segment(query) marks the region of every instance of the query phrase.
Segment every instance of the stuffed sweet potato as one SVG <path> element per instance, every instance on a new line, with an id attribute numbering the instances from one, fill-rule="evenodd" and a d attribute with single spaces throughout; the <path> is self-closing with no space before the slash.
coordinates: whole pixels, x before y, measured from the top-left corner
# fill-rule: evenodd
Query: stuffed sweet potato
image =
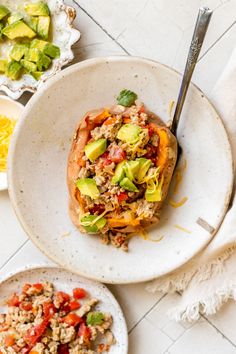
<path id="1" fill-rule="evenodd" d="M 123 90 L 118 98 L 118 105 L 89 112 L 84 117 L 77 126 L 73 140 L 68 160 L 68 168 L 69 208 L 71 218 L 74 224 L 84 233 L 99 234 L 105 243 L 111 242 L 114 246 L 126 249 L 130 235 L 153 223 L 158 223 L 160 216 L 160 211 L 167 194 L 177 158 L 177 144 L 176 139 L 170 131 L 160 119 L 152 113 L 147 111 L 143 104 L 134 104 L 137 97 L 132 91 Z"/>

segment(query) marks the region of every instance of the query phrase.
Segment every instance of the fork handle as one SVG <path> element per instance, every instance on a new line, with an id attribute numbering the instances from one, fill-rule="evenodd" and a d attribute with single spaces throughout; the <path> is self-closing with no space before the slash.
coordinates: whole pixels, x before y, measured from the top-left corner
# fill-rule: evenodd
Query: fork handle
<path id="1" fill-rule="evenodd" d="M 199 10 L 198 16 L 195 27 L 190 47 L 184 73 L 182 80 L 178 98 L 175 110 L 174 115 L 170 129 L 175 136 L 177 130 L 180 117 L 187 92 L 192 76 L 204 40 L 207 30 L 212 14 L 212 10 L 206 7 L 201 7 Z"/>

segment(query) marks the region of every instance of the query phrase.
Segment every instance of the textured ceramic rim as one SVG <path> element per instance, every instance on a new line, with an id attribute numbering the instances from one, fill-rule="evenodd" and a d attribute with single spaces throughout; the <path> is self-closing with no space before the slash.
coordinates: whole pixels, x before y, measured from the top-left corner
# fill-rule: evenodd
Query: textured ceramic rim
<path id="1" fill-rule="evenodd" d="M 76 43 L 80 38 L 80 32 L 72 26 L 74 20 L 76 16 L 76 11 L 74 7 L 65 4 L 63 0 L 63 4 L 61 5 L 60 9 L 66 13 L 70 28 L 71 28 L 70 49 L 70 58 L 69 56 L 62 61 L 62 60 L 52 67 L 53 69 L 51 73 L 39 80 L 37 86 L 33 87 L 22 82 L 22 86 L 18 89 L 14 90 L 10 88 L 8 84 L 4 84 L 0 85 L 0 90 L 4 92 L 11 98 L 15 100 L 19 99 L 24 92 L 28 92 L 35 93 L 45 82 L 56 74 L 60 71 L 61 71 L 62 67 L 66 65 L 71 61 L 73 60 L 74 56 L 72 49 L 71 50 L 72 45 Z"/>
<path id="2" fill-rule="evenodd" d="M 224 129 L 226 138 L 229 146 L 228 157 L 230 159 L 231 171 L 231 180 L 228 192 L 224 202 L 224 210 L 222 213 L 222 217 L 214 233 L 206 241 L 198 251 L 190 252 L 188 259 L 182 260 L 174 269 L 168 269 L 164 274 L 153 274 L 150 276 L 140 277 L 139 280 L 125 280 L 124 278 L 120 281 L 115 281 L 111 278 L 106 278 L 105 282 L 108 284 L 128 284 L 149 281 L 168 274 L 184 265 L 198 253 L 202 251 L 212 239 L 218 230 L 227 212 L 233 188 L 233 163 L 231 147 L 227 133 L 219 114 L 213 105 L 200 89 L 195 84 L 191 83 L 201 94 L 215 112 L 223 129 Z M 111 57 L 92 58 L 73 65 L 67 68 L 54 77 L 53 79 L 46 83 L 46 88 L 50 88 L 55 82 L 61 80 L 67 73 L 70 74 L 77 71 L 81 68 L 88 67 L 92 64 L 111 61 L 110 62 L 119 60 L 122 61 L 128 61 L 131 59 L 137 60 L 142 62 L 161 66 L 176 74 L 181 78 L 181 74 L 177 71 L 164 64 L 151 60 L 139 57 L 119 56 L 109 56 Z M 54 262 L 60 266 L 83 277 L 86 275 L 77 270 L 73 270 L 61 264 L 57 257 L 52 256 L 46 249 L 42 248 L 36 237 L 32 233 L 22 218 L 17 206 L 17 202 L 15 198 L 14 183 L 14 178 L 12 174 L 12 170 L 11 166 L 8 171 L 9 194 L 12 205 L 16 215 L 22 227 L 28 236 L 41 252 Z M 9 157 L 9 167 L 12 163 L 12 156 L 14 152 L 18 134 L 21 126 L 28 111 L 37 99 L 37 96 L 42 94 L 42 92 L 38 91 L 29 102 L 26 106 L 25 111 L 23 114 L 22 118 L 17 127 L 10 145 Z M 91 274 L 89 278 L 97 281 L 104 282 L 103 278 L 94 276 Z"/>
<path id="3" fill-rule="evenodd" d="M 128 331 L 125 317 L 119 303 L 118 302 L 115 297 L 109 289 L 104 284 L 91 279 L 88 279 L 84 277 L 74 273 L 74 275 L 79 276 L 77 277 L 83 278 L 87 281 L 95 283 L 96 285 L 100 290 L 102 292 L 105 290 L 109 295 L 116 307 L 119 313 L 119 316 L 123 322 L 124 328 L 124 338 L 125 352 L 120 354 L 128 354 Z M 38 264 L 36 264 L 32 266 L 30 265 L 19 267 L 14 271 L 8 272 L 4 276 L 0 276 L 0 289 L 2 284 L 8 281 L 12 278 L 25 272 L 30 271 L 39 270 L 44 268 L 60 270 L 60 269 L 64 271 L 69 272 L 73 274 L 71 271 L 61 267 L 55 265 L 55 266 L 42 263 Z"/>

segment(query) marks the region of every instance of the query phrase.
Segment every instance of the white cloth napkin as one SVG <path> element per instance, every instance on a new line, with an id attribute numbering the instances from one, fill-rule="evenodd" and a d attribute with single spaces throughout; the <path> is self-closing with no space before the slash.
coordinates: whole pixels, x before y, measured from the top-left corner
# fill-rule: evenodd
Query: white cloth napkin
<path id="1" fill-rule="evenodd" d="M 198 319 L 201 314 L 214 314 L 221 306 L 225 302 L 230 298 L 236 299 L 236 198 L 235 194 L 232 207 L 228 211 L 218 232 L 210 243 L 203 251 L 181 268 L 172 273 L 157 279 L 147 285 L 147 290 L 153 292 L 157 291 L 168 292 L 178 291 L 182 293 L 179 302 L 176 307 L 170 310 L 170 316 L 178 321 L 183 320 L 193 321 Z M 210 98 L 221 116 L 230 139 L 233 155 L 234 162 L 236 167 L 236 48 L 211 94 Z"/>

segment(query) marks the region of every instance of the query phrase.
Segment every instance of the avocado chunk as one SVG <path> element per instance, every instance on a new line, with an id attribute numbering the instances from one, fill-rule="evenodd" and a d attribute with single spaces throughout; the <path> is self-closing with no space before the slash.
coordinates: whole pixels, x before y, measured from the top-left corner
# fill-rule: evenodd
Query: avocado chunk
<path id="1" fill-rule="evenodd" d="M 60 48 L 57 46 L 51 43 L 47 43 L 44 48 L 43 51 L 43 53 L 47 55 L 53 59 L 56 58 L 60 57 Z"/>
<path id="2" fill-rule="evenodd" d="M 17 14 L 14 14 L 8 17 L 7 22 L 9 25 L 15 22 L 23 19 L 23 15 L 19 13 L 15 13 Z"/>
<path id="3" fill-rule="evenodd" d="M 38 81 L 41 77 L 43 73 L 44 72 L 34 71 L 36 72 L 31 72 L 31 74 L 34 78 L 34 79 Z"/>
<path id="4" fill-rule="evenodd" d="M 0 5 L 0 20 L 4 18 L 6 16 L 10 14 L 10 12 L 7 7 L 6 7 L 2 5 Z"/>
<path id="5" fill-rule="evenodd" d="M 7 60 L 1 59 L 0 60 L 0 72 L 3 73 L 6 71 L 7 65 Z"/>
<path id="6" fill-rule="evenodd" d="M 111 184 L 114 185 L 120 182 L 125 176 L 125 167 L 126 161 L 123 161 L 121 162 L 116 166 L 115 173 L 111 180 Z"/>
<path id="7" fill-rule="evenodd" d="M 126 164 L 126 176 L 132 181 L 134 181 L 137 177 L 137 176 L 139 169 L 139 161 L 137 160 L 133 160 L 135 161 L 127 161 Z"/>
<path id="8" fill-rule="evenodd" d="M 134 124 L 129 123 L 124 125 L 123 125 L 118 132 L 117 137 L 119 140 L 132 144 L 136 143 L 139 139 L 139 134 L 141 133 L 142 129 L 138 125 L 134 125 Z"/>
<path id="9" fill-rule="evenodd" d="M 2 31 L 2 33 L 10 39 L 23 38 L 23 37 L 32 38 L 36 36 L 36 33 L 26 24 L 21 20 L 19 21 L 17 21 L 5 27 Z"/>
<path id="10" fill-rule="evenodd" d="M 80 178 L 82 179 L 78 179 L 76 183 L 77 188 L 79 189 L 82 195 L 86 195 L 90 197 L 92 199 L 96 199 L 98 198 L 100 194 L 96 184 L 95 180 L 91 178 Z"/>
<path id="11" fill-rule="evenodd" d="M 37 66 L 39 71 L 42 71 L 48 69 L 48 67 L 49 67 L 51 63 L 51 59 L 47 56 L 44 54 L 40 52 L 38 61 L 37 62 Z"/>
<path id="12" fill-rule="evenodd" d="M 22 66 L 26 69 L 26 71 L 30 73 L 38 71 L 37 70 L 37 65 L 34 63 L 24 59 L 23 58 L 20 62 Z"/>
<path id="13" fill-rule="evenodd" d="M 131 192 L 137 192 L 139 191 L 136 186 L 131 182 L 133 181 L 128 180 L 130 179 L 126 177 L 122 179 L 120 183 L 120 186 L 126 190 L 130 191 Z"/>
<path id="14" fill-rule="evenodd" d="M 35 63 L 39 61 L 41 53 L 39 49 L 32 48 L 28 49 L 28 50 L 25 55 L 25 59 L 32 62 L 36 62 Z"/>
<path id="15" fill-rule="evenodd" d="M 40 37 L 45 40 L 47 40 L 49 36 L 50 22 L 50 17 L 48 16 L 40 16 L 39 18 L 38 16 L 37 32 Z"/>
<path id="16" fill-rule="evenodd" d="M 30 48 L 35 49 L 33 48 L 38 49 L 40 49 L 38 50 L 43 51 L 45 47 L 48 42 L 46 41 L 41 40 L 36 38 L 37 39 L 33 39 L 30 45 Z"/>
<path id="17" fill-rule="evenodd" d="M 27 14 L 31 16 L 49 16 L 50 14 L 49 8 L 48 7 L 46 3 L 42 2 L 38 2 L 36 3 L 32 3 L 26 4 L 24 8 Z"/>
<path id="18" fill-rule="evenodd" d="M 106 224 L 107 220 L 103 217 L 98 218 L 100 217 L 97 215 L 93 215 L 89 214 L 91 215 L 86 215 L 82 217 L 80 221 L 86 232 L 96 233 L 97 232 L 103 228 Z M 94 220 L 98 219 L 97 220 L 97 221 Z"/>
<path id="19" fill-rule="evenodd" d="M 135 160 L 139 162 L 139 169 L 137 175 L 137 179 L 138 183 L 142 183 L 152 163 L 152 161 L 148 159 L 144 158 L 139 158 Z"/>
<path id="20" fill-rule="evenodd" d="M 38 20 L 38 18 L 36 17 L 31 17 L 26 21 L 29 27 L 35 32 L 37 32 Z"/>
<path id="21" fill-rule="evenodd" d="M 85 154 L 90 161 L 93 162 L 101 155 L 104 153 L 107 147 L 107 140 L 105 139 L 99 139 L 97 140 L 87 144 L 84 149 L 85 153 Z"/>
<path id="22" fill-rule="evenodd" d="M 20 61 L 26 53 L 28 50 L 28 49 L 27 45 L 23 44 L 15 44 L 12 49 L 9 55 L 10 55 L 10 58 L 16 61 Z"/>
<path id="23" fill-rule="evenodd" d="M 3 36 L 2 31 L 5 26 L 4 25 L 1 21 L 0 23 L 0 42 L 3 38 Z"/>
<path id="24" fill-rule="evenodd" d="M 13 80 L 18 80 L 21 75 L 22 71 L 22 67 L 20 63 L 16 61 L 12 61 L 7 64 L 6 72 L 5 70 L 5 72 L 6 76 Z"/>

